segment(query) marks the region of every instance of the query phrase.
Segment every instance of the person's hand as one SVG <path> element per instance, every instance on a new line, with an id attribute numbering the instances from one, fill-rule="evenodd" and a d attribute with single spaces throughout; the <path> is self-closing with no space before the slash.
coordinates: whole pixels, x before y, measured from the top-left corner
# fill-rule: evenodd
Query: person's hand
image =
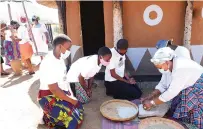
<path id="1" fill-rule="evenodd" d="M 73 99 L 72 98 L 71 102 L 75 107 L 78 103 L 78 101 Z"/>
<path id="2" fill-rule="evenodd" d="M 92 94 L 92 90 L 90 89 L 89 88 L 86 92 L 88 97 L 91 98 Z"/>
<path id="3" fill-rule="evenodd" d="M 145 103 L 143 102 L 148 99 L 148 97 L 144 97 L 140 99 L 141 103 Z"/>
<path id="4" fill-rule="evenodd" d="M 126 83 L 131 84 L 130 80 L 125 80 Z"/>
<path id="5" fill-rule="evenodd" d="M 92 88 L 91 87 L 93 86 L 89 85 L 88 86 L 84 86 L 84 90 L 85 90 L 88 97 L 91 97 L 92 95 Z"/>
<path id="6" fill-rule="evenodd" d="M 130 84 L 136 84 L 136 82 L 134 78 L 130 78 L 130 80 L 129 78 Z"/>
<path id="7" fill-rule="evenodd" d="M 15 36 L 10 36 L 10 37 L 13 41 L 15 38 Z"/>
<path id="8" fill-rule="evenodd" d="M 8 29 L 13 29 L 13 26 L 12 25 L 8 25 Z"/>
<path id="9" fill-rule="evenodd" d="M 80 83 L 84 90 L 85 89 L 86 91 L 87 85 L 85 81 L 81 81 Z"/>
<path id="10" fill-rule="evenodd" d="M 150 100 L 145 100 L 143 103 L 143 108 L 146 110 L 150 110 L 153 106 L 150 102 Z"/>

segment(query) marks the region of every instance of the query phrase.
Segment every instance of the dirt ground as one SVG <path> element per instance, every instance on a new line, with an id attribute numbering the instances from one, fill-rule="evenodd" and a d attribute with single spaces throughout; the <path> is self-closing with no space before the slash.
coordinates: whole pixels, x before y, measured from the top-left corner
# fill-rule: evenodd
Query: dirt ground
<path id="1" fill-rule="evenodd" d="M 39 72 L 37 71 L 35 72 L 37 73 L 32 76 L 28 75 L 26 70 L 24 70 L 22 76 L 16 77 L 12 74 L 8 76 L 2 77 L 0 79 L 0 91 L 4 91 L 0 95 L 0 101 L 4 101 L 2 100 L 7 96 L 13 96 L 12 100 L 13 99 L 15 99 L 15 95 L 17 97 L 20 102 L 22 98 L 31 98 L 29 99 L 22 99 L 22 101 L 24 100 L 23 104 L 22 109 L 18 108 L 22 113 L 27 114 L 23 111 L 28 109 L 29 107 L 31 112 L 35 111 L 31 108 L 38 107 L 39 109 L 39 106 L 37 102 L 37 95 L 39 88 L 40 84 L 39 79 Z M 103 84 L 103 81 L 95 81 L 96 84 L 97 82 L 97 87 L 93 89 L 93 95 L 92 99 L 90 103 L 84 105 L 85 111 L 84 123 L 83 124 L 81 128 L 82 129 L 101 129 L 101 123 L 102 117 L 100 113 L 100 109 L 99 109 L 101 104 L 106 101 L 112 99 L 111 97 L 106 96 L 105 92 L 105 88 Z M 144 88 L 145 94 L 148 94 L 156 84 L 156 82 L 146 82 L 142 83 L 138 83 L 143 91 Z M 42 125 L 38 125 L 38 129 L 46 129 L 46 127 Z M 6 66 L 4 66 L 6 70 L 12 72 L 10 68 Z M 35 61 L 36 65 L 39 61 L 39 59 L 36 59 Z M 8 108 L 5 112 L 9 112 Z M 21 128 L 15 128 L 18 129 L 23 129 Z M 0 119 L 0 122 L 4 122 L 2 121 Z M 4 119 L 5 122 L 7 120 L 5 119 Z M 8 128 L 6 129 L 10 129 L 12 128 Z M 28 107 L 25 109 L 23 108 Z"/>

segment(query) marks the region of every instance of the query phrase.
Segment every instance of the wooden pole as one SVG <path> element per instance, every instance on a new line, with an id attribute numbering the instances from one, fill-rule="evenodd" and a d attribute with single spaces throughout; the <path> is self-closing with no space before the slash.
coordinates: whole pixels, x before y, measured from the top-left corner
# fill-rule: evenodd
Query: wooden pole
<path id="1" fill-rule="evenodd" d="M 114 46 L 116 46 L 116 44 L 119 39 L 123 38 L 123 30 L 122 15 L 122 2 L 120 1 L 113 1 L 113 30 L 114 36 L 113 34 L 114 38 Z"/>
<path id="2" fill-rule="evenodd" d="M 13 27 L 14 26 L 10 26 L 9 28 L 11 32 L 11 36 L 12 42 L 13 46 L 12 44 L 13 49 L 14 59 L 15 61 L 18 57 L 17 56 L 16 44 L 16 41 L 14 40 L 15 38 L 15 33 Z M 12 17 L 10 5 L 8 2 L 8 10 L 10 23 L 12 21 Z"/>
<path id="3" fill-rule="evenodd" d="M 9 17 L 10 23 L 12 19 L 10 4 L 8 2 L 8 7 Z"/>
<path id="4" fill-rule="evenodd" d="M 22 1 L 22 3 L 24 11 L 28 24 L 28 31 L 30 31 L 31 36 L 32 40 L 34 43 L 35 48 L 36 50 L 36 54 L 38 54 L 38 50 L 35 40 L 34 36 L 32 32 L 32 28 L 30 23 L 28 17 L 25 7 L 24 1 Z"/>
<path id="5" fill-rule="evenodd" d="M 187 4 L 185 16 L 185 25 L 184 36 L 184 40 L 183 42 L 184 46 L 190 50 L 191 44 L 191 39 L 192 27 L 193 13 L 193 2 L 191 0 L 187 0 Z"/>
<path id="6" fill-rule="evenodd" d="M 60 8 L 60 2 L 62 1 L 56 1 L 58 8 L 58 14 L 59 22 L 60 30 L 60 34 L 61 32 L 64 33 L 65 32 L 63 27 L 64 25 L 63 26 L 62 14 L 62 10 Z"/>

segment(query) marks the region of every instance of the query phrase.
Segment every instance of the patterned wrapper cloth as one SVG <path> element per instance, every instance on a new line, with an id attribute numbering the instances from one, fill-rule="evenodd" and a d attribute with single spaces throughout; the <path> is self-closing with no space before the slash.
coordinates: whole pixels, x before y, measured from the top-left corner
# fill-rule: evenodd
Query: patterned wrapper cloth
<path id="1" fill-rule="evenodd" d="M 8 65 L 10 65 L 10 61 L 14 60 L 15 58 L 14 54 L 13 45 L 12 41 L 4 40 L 3 46 L 4 48 L 5 53 L 6 63 Z M 17 42 L 16 44 L 15 48 L 16 46 L 17 57 L 18 59 L 21 58 L 20 55 L 20 50 L 19 45 Z"/>
<path id="2" fill-rule="evenodd" d="M 51 128 L 60 129 L 60 128 L 65 129 L 78 129 L 81 125 L 83 121 L 83 116 L 84 110 L 82 105 L 79 101 L 77 105 L 75 105 L 75 106 L 68 102 L 60 99 L 57 97 L 53 95 L 49 95 L 39 98 L 39 103 L 44 113 L 43 119 L 46 125 Z M 64 91 L 66 94 L 70 94 L 68 92 Z"/>
<path id="3" fill-rule="evenodd" d="M 172 103 L 171 107 L 175 107 L 175 112 L 173 113 L 173 117 L 184 122 L 187 122 L 196 125 L 199 129 L 203 129 L 203 73 L 201 76 L 194 85 L 182 91 L 180 95 L 179 94 L 180 99 L 177 99 L 178 98 L 176 97 L 176 101 L 172 101 Z M 177 100 L 180 102 L 177 105 Z"/>
<path id="4" fill-rule="evenodd" d="M 87 92 L 79 82 L 76 82 L 75 84 L 76 98 L 82 103 L 84 104 L 89 102 L 91 99 L 92 94 L 92 90 L 90 86 L 88 86 L 88 82 L 86 79 L 86 84 L 87 88 L 86 86 Z"/>

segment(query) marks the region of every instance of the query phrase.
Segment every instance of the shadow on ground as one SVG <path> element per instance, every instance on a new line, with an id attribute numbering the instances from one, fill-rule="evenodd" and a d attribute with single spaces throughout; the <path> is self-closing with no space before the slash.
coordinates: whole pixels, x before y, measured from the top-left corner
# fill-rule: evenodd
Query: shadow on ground
<path id="1" fill-rule="evenodd" d="M 5 82 L 5 83 L 1 85 L 1 87 L 6 88 L 13 86 L 14 86 L 21 83 L 22 82 L 27 81 L 33 77 L 31 76 L 26 75 L 18 76 L 12 75 L 14 76 L 12 76 L 8 78 L 9 80 Z"/>
<path id="2" fill-rule="evenodd" d="M 31 85 L 28 92 L 29 95 L 34 104 L 35 104 L 39 107 L 40 107 L 37 101 L 37 98 L 40 85 L 40 80 L 38 79 L 39 80 L 35 80 Z"/>

